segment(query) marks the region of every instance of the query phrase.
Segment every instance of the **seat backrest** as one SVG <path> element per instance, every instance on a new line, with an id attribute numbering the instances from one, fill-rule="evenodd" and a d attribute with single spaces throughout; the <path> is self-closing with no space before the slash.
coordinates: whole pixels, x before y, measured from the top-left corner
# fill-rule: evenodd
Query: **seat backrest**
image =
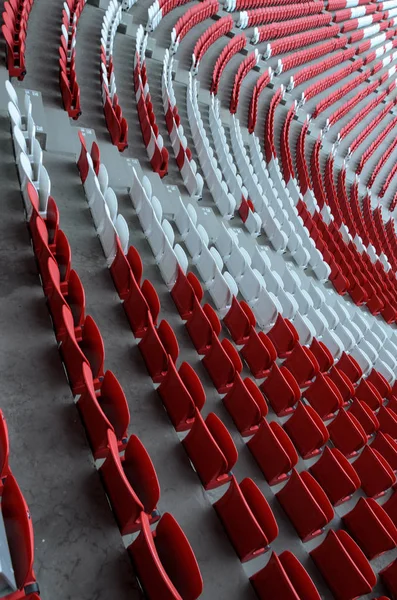
<path id="1" fill-rule="evenodd" d="M 105 355 L 105 351 L 102 337 L 97 325 L 89 314 L 85 319 L 83 331 L 83 339 L 81 343 L 81 348 L 90 364 L 93 373 L 94 379 L 103 375 L 103 368 Z"/>
<path id="2" fill-rule="evenodd" d="M 160 487 L 155 469 L 149 455 L 144 446 L 137 436 L 133 435 L 129 438 L 125 451 L 123 468 L 129 482 L 142 503 L 146 513 L 150 515 L 156 507 L 160 497 Z"/>
<path id="3" fill-rule="evenodd" d="M 4 477 L 8 473 L 9 467 L 8 468 L 9 452 L 9 440 L 7 424 L 4 415 L 0 409 L 0 478 Z"/>
<path id="4" fill-rule="evenodd" d="M 119 439 L 126 437 L 126 433 L 130 422 L 130 413 L 127 401 L 123 390 L 118 380 L 111 370 L 107 370 L 104 377 L 100 390 L 100 395 L 98 399 L 101 409 L 109 420 L 113 427 L 117 437 Z"/>
<path id="5" fill-rule="evenodd" d="M 184 533 L 174 518 L 170 513 L 164 513 L 156 529 L 155 545 L 161 562 L 169 577 L 183 600 L 195 600 L 201 595 L 203 587 L 203 583 L 200 571 L 193 551 Z"/>
<path id="6" fill-rule="evenodd" d="M 238 460 L 238 453 L 235 445 L 227 428 L 215 413 L 210 412 L 205 421 L 209 431 L 218 445 L 227 461 L 227 470 L 230 471 Z"/>
<path id="7" fill-rule="evenodd" d="M 26 585 L 34 580 L 33 571 L 34 550 L 33 527 L 30 512 L 23 495 L 13 475 L 10 473 L 7 478 L 3 491 L 1 507 L 13 568 L 18 589 L 22 589 Z"/>
<path id="8" fill-rule="evenodd" d="M 183 382 L 191 396 L 198 411 L 200 412 L 205 403 L 206 397 L 204 388 L 199 377 L 191 365 L 187 362 L 183 362 L 180 367 L 178 372 Z"/>

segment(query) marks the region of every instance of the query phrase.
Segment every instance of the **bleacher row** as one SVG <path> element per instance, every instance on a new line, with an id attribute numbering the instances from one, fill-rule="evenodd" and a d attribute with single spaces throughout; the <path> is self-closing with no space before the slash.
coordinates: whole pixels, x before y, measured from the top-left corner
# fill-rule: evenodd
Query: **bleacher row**
<path id="1" fill-rule="evenodd" d="M 396 32 L 393 0 L 381 3 L 345 1 L 300 3 L 237 0 L 224 5 L 229 12 L 239 11 L 237 27 L 254 27 L 254 44 L 266 43 L 265 49 L 242 54 L 250 37 L 236 32 L 213 63 L 208 124 L 199 105 L 200 73 L 212 45 L 235 28 L 233 17 L 223 16 L 196 39 L 186 95 L 187 120 L 195 148 L 189 148 L 173 85 L 175 59 L 190 30 L 221 10 L 217 2 L 208 0 L 189 9 L 176 21 L 164 59 L 161 86 L 164 120 L 184 187 L 193 201 L 170 205 L 154 194 L 149 180 L 138 167 L 131 172 L 130 198 L 157 266 L 206 371 L 269 486 L 285 484 L 274 494 L 304 544 L 322 533 L 335 517 L 334 508 L 361 492 L 355 507 L 341 518 L 345 529 L 329 530 L 310 555 L 335 598 L 349 600 L 372 592 L 379 575 L 392 597 L 397 596 L 397 560 L 376 573 L 369 561 L 397 547 L 397 375 L 396 298 L 396 238 L 393 211 L 397 202 L 397 190 L 387 206 L 381 202 L 391 186 L 397 167 L 391 166 L 376 198 L 375 183 L 394 153 Z M 59 217 L 27 97 L 22 108 L 11 85 L 7 85 L 15 154 L 32 242 L 61 354 L 95 459 L 106 459 L 99 468 L 121 535 L 140 532 L 128 549 L 147 597 L 198 599 L 204 586 L 193 550 L 173 516 L 156 512 L 160 489 L 151 459 L 136 435 L 128 439 L 129 411 L 121 386 L 111 371 L 104 372 L 104 345 L 98 327 L 85 310 L 84 288 L 71 265 L 70 246 L 59 225 Z M 178 367 L 179 349 L 177 337 L 167 320 L 157 321 L 162 307 L 152 282 L 143 279 L 140 255 L 129 243 L 129 225 L 121 214 L 97 145 L 88 150 L 80 131 L 81 152 L 77 162 L 88 205 L 110 272 L 149 374 L 176 431 L 188 433 L 181 441 L 206 491 L 229 483 L 226 492 L 213 505 L 242 563 L 264 553 L 278 536 L 278 524 L 267 500 L 250 477 L 238 482 L 232 471 L 239 457 L 230 432 L 215 413 L 200 415 L 207 396 L 197 374 L 186 361 Z M 170 159 L 152 106 L 145 49 L 164 17 L 184 2 L 168 0 L 149 7 L 147 28 L 137 28 L 133 81 L 140 125 L 151 166 L 162 177 L 166 177 Z M 259 598 L 316 600 L 321 595 L 299 560 L 289 550 L 276 554 L 250 579 Z M 105 118 L 113 144 L 121 151 L 127 147 L 128 125 L 118 101 L 113 60 L 113 44 L 123 7 L 112 0 L 102 22 L 101 81 Z M 64 8 L 61 43 L 61 89 L 68 114 L 76 119 L 80 111 L 74 64 L 77 19 L 83 6 L 77 2 Z M 233 73 L 227 125 L 223 116 L 220 89 L 233 59 L 240 54 L 241 61 Z M 208 190 L 218 215 L 211 227 L 192 203 Z M 249 103 L 243 83 L 259 65 Z M 259 114 L 266 113 L 263 145 L 255 133 Z M 387 139 L 390 145 L 370 171 L 368 166 Z M 15 52 L 8 51 L 9 74 L 20 77 L 15 69 Z M 329 280 L 337 293 L 330 304 L 326 285 Z M 292 261 L 293 266 L 279 269 L 280 256 Z M 338 163 L 344 138 L 351 140 Z M 279 78 L 293 70 L 287 86 Z M 237 231 L 228 226 L 231 219 L 240 224 Z M 319 457 L 309 466 L 299 461 Z M 240 375 L 248 367 L 253 378 Z M 27 33 L 24 13 L 22 37 Z M 270 246 L 261 243 L 262 232 Z M 372 119 L 362 128 L 363 117 Z M 347 310 L 344 297 L 352 299 Z"/>

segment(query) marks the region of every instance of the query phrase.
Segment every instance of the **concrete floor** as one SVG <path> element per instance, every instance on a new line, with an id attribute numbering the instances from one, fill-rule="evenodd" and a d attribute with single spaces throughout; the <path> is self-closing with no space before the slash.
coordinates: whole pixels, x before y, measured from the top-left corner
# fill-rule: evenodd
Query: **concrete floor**
<path id="1" fill-rule="evenodd" d="M 152 458 L 161 486 L 160 512 L 171 511 L 184 530 L 197 557 L 204 581 L 203 600 L 254 600 L 255 596 L 247 578 L 266 563 L 270 553 L 242 566 L 210 504 L 224 493 L 226 487 L 206 494 L 192 467 L 153 387 L 115 291 L 84 196 L 74 157 L 77 146 L 77 126 L 93 129 L 119 201 L 119 209 L 130 225 L 130 242 L 139 250 L 144 264 L 144 276 L 153 282 L 161 300 L 161 318 L 166 318 L 175 330 L 180 348 L 179 362 L 188 361 L 200 376 L 208 397 L 202 413 L 216 412 L 228 428 L 240 453 L 234 472 L 238 480 L 251 476 L 268 498 L 281 532 L 271 547 L 277 552 L 292 550 L 311 575 L 324 599 L 332 597 L 307 552 L 324 538 L 303 545 L 275 498 L 278 487 L 269 488 L 202 366 L 157 269 L 128 197 L 128 171 L 125 158 L 138 158 L 145 173 L 148 163 L 138 126 L 132 83 L 133 38 L 118 33 L 115 45 L 115 68 L 120 102 L 130 127 L 130 145 L 123 158 L 110 143 L 102 111 L 99 75 L 99 51 L 102 10 L 87 4 L 79 22 L 77 46 L 77 76 L 81 89 L 82 115 L 78 123 L 70 121 L 62 109 L 58 80 L 57 56 L 62 0 L 35 0 L 29 25 L 27 53 L 27 75 L 21 86 L 43 92 L 48 145 L 43 159 L 52 181 L 52 192 L 60 211 L 61 225 L 72 247 L 72 266 L 77 270 L 86 291 L 87 313 L 91 314 L 102 332 L 106 354 L 105 367 L 115 372 L 126 394 L 131 414 L 130 432 L 139 436 Z M 0 392 L 10 434 L 12 468 L 29 505 L 33 519 L 35 538 L 35 568 L 43 600 L 137 598 L 141 597 L 122 540 L 104 494 L 78 414 L 62 368 L 26 228 L 4 104 L 0 106 L 0 165 L 2 215 L 0 239 Z M 160 63 L 154 59 L 148 60 L 149 80 L 160 130 L 165 130 L 160 101 Z M 184 11 L 183 7 L 165 19 L 156 36 L 158 47 L 166 47 L 174 20 Z M 187 37 L 180 64 L 187 69 L 194 36 L 198 37 L 204 25 Z M 184 188 L 170 151 L 170 173 L 164 181 Z M 357 502 L 359 492 L 350 503 L 337 509 L 331 528 L 342 527 L 340 517 Z M 395 550 L 370 563 L 377 572 L 397 556 Z M 147 0 L 131 10 L 135 23 L 144 22 Z M 210 51 L 203 76 L 207 74 L 216 57 Z M 230 89 L 232 74 L 226 74 L 223 95 Z M 384 592 L 380 583 L 368 598 L 376 598 Z M 310 461 L 299 461 L 298 470 L 309 467 Z"/>

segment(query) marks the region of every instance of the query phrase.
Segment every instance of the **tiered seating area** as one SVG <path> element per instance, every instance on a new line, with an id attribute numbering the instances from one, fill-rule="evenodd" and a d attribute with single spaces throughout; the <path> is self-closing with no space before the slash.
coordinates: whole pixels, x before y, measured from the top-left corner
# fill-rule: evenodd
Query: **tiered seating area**
<path id="1" fill-rule="evenodd" d="M 60 418 L 37 438 L 20 436 L 12 416 L 15 409 L 39 432 L 40 416 L 3 394 L 1 430 L 1 509 L 17 587 L 4 598 L 145 597 L 154 600 L 229 600 L 397 599 L 397 336 L 396 129 L 397 1 L 331 0 L 295 3 L 291 0 L 208 0 L 191 4 L 184 0 L 115 0 L 59 1 L 58 29 L 54 33 L 54 65 L 59 63 L 59 81 L 48 66 L 49 89 L 41 84 L 47 62 L 35 40 L 48 7 L 45 0 L 25 3 L 4 1 L 1 112 L 4 125 L 2 161 L 11 165 L 14 195 L 5 184 L 5 227 L 11 202 L 20 224 L 25 219 L 35 260 L 33 285 L 20 280 L 15 289 L 29 297 L 41 282 L 40 310 L 48 308 L 48 357 L 30 377 L 46 381 L 62 365 L 69 387 L 62 391 L 73 414 L 64 445 L 79 436 L 78 451 L 53 451 L 53 436 L 64 436 Z M 85 459 L 88 473 L 78 501 L 90 518 L 69 517 L 67 484 L 53 470 L 78 473 Z M 24 378 L 24 363 L 34 361 L 36 315 L 33 309 L 23 316 L 33 327 L 27 352 L 15 358 L 17 376 Z M 23 247 L 23 238 L 10 230 L 0 263 L 1 279 L 11 279 L 16 264 L 6 259 L 11 247 Z M 42 460 L 34 475 L 46 481 L 46 495 L 32 484 L 30 458 L 36 447 L 51 455 L 51 465 Z M 21 437 L 24 451 L 15 454 L 15 470 L 32 515 L 8 466 L 8 422 L 11 447 Z M 6 319 L 17 326 L 18 302 L 5 302 Z M 55 536 L 43 507 L 59 517 Z M 121 563 L 98 580 L 103 563 Z M 53 405 L 55 389 L 44 392 L 43 401 Z M 64 558 L 76 555 L 75 567 Z M 15 196 L 23 198 L 20 213 Z"/>

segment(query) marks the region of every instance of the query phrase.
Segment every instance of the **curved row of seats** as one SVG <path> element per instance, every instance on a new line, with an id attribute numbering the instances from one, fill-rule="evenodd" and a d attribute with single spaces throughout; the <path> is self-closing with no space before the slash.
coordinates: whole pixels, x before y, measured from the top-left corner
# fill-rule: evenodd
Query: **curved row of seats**
<path id="1" fill-rule="evenodd" d="M 25 57 L 27 26 L 30 13 L 34 0 L 6 0 L 4 3 L 4 11 L 2 15 L 3 20 L 2 31 L 6 44 L 6 65 L 11 77 L 16 77 L 22 81 L 26 73 Z"/>
<path id="2" fill-rule="evenodd" d="M 64 107 L 70 117 L 76 119 L 81 115 L 80 98 L 80 89 L 76 79 L 75 54 L 77 27 L 80 16 L 85 6 L 86 0 L 68 0 L 64 2 L 62 14 L 62 24 L 61 43 L 59 48 L 60 86 Z"/>
<path id="3" fill-rule="evenodd" d="M 121 20 L 122 11 L 122 7 L 116 0 L 112 0 L 109 4 L 107 9 L 103 18 L 101 36 L 101 52 L 100 73 L 102 89 L 102 100 L 107 127 L 113 144 L 122 152 L 128 147 L 128 124 L 126 120 L 123 116 L 121 107 L 118 101 L 117 91 L 113 63 L 113 50 L 114 40 L 118 26 Z"/>
<path id="4" fill-rule="evenodd" d="M 130 419 L 128 405 L 122 388 L 112 372 L 104 370 L 105 351 L 102 336 L 94 320 L 86 313 L 84 288 L 77 274 L 71 267 L 71 250 L 66 236 L 59 227 L 59 213 L 54 199 L 49 195 L 44 209 L 40 201 L 40 188 L 38 182 L 30 179 L 20 172 L 21 189 L 24 200 L 29 229 L 41 279 L 59 348 L 73 395 L 78 396 L 77 404 L 95 459 L 106 458 L 100 469 L 105 489 L 122 535 L 138 531 L 139 535 L 128 548 L 138 576 L 149 597 L 185 597 L 196 598 L 201 594 L 202 580 L 197 563 L 188 541 L 173 516 L 166 512 L 161 516 L 157 509 L 160 493 L 156 472 L 149 456 L 138 438 L 127 434 Z M 93 154 L 88 161 L 83 135 L 81 135 L 82 151 L 77 165 L 89 193 L 91 189 L 90 169 L 97 169 L 102 184 L 106 179 L 106 173 L 100 169 L 99 149 L 95 144 Z M 24 575 L 26 591 L 33 590 L 32 557 L 28 574 L 18 572 L 18 577 Z M 100 222 L 105 254 L 114 250 L 107 245 L 106 223 Z M 29 160 L 29 155 L 20 150 L 16 155 L 17 165 Z M 177 563 L 168 559 L 170 547 L 179 559 Z M 112 228 L 113 246 L 119 241 L 118 231 Z M 149 524 L 157 522 L 156 537 L 151 530 Z M 13 125 L 12 133 L 15 142 L 19 126 Z M 8 85 L 9 91 L 16 100 L 15 91 Z M 20 507 L 16 501 L 12 514 Z M 110 191 L 106 198 L 111 198 L 111 188 L 106 188 Z M 18 560 L 25 559 L 22 551 Z M 113 260 L 116 251 L 108 256 Z M 12 105 L 19 111 L 19 104 Z M 181 563 L 186 567 L 180 571 Z"/>
<path id="5" fill-rule="evenodd" d="M 10 448 L 7 424 L 4 414 L 0 410 L 0 480 L 1 512 L 15 579 L 16 590 L 5 595 L 5 600 L 17 600 L 23 597 L 27 600 L 39 600 L 39 588 L 33 568 L 34 560 L 34 539 L 32 519 L 28 506 L 9 465 L 9 458 Z"/>

